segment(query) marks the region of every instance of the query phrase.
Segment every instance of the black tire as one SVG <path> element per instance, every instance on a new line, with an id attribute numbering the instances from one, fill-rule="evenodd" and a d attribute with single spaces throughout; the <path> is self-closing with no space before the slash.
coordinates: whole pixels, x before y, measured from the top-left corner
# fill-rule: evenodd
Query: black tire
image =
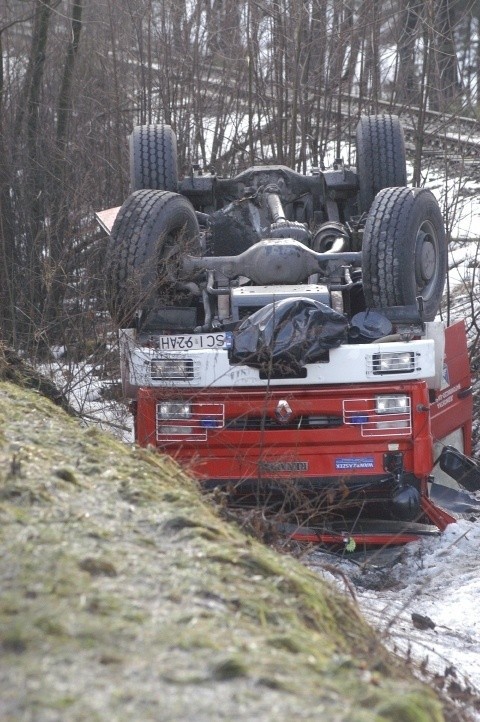
<path id="1" fill-rule="evenodd" d="M 143 189 L 167 190 L 175 193 L 178 189 L 177 146 L 175 133 L 169 125 L 158 125 L 135 126 L 129 138 L 130 158 L 130 176 L 132 192 Z"/>
<path id="2" fill-rule="evenodd" d="M 113 226 L 107 253 L 106 284 L 107 304 L 113 320 L 121 327 L 126 328 L 134 324 L 136 312 L 150 310 L 158 299 L 161 289 L 165 293 L 173 281 L 166 277 L 166 268 L 162 262 L 168 249 L 179 242 L 188 252 L 197 253 L 199 228 L 194 208 L 185 197 L 168 191 L 140 190 L 129 196 L 121 208 Z"/>
<path id="3" fill-rule="evenodd" d="M 356 164 L 359 186 L 359 209 L 361 213 L 368 211 L 377 193 L 384 188 L 397 187 L 403 187 L 407 185 L 406 174 L 406 157 L 403 130 L 398 117 L 394 115 L 377 115 L 373 116 L 361 116 L 356 129 L 356 147 L 357 159 Z"/>
<path id="4" fill-rule="evenodd" d="M 364 230 L 362 252 L 363 288 L 367 307 L 374 308 L 415 304 L 417 296 L 422 296 L 424 301 L 424 320 L 433 320 L 440 306 L 447 270 L 447 245 L 442 215 L 436 199 L 429 190 L 417 188 L 387 188 L 378 193 L 368 214 Z"/>

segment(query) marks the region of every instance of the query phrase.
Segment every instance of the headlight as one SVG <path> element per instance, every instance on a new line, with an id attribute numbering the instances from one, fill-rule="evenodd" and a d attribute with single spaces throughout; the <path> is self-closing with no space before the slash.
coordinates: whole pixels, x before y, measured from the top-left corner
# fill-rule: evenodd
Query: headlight
<path id="1" fill-rule="evenodd" d="M 191 435 L 193 431 L 193 427 L 185 426 L 159 425 L 158 429 L 158 433 L 162 435 L 169 436 L 174 436 Z"/>
<path id="2" fill-rule="evenodd" d="M 183 402 L 163 402 L 157 405 L 157 415 L 159 419 L 174 420 L 178 420 L 189 419 L 191 416 L 191 405 Z"/>
<path id="3" fill-rule="evenodd" d="M 372 358 L 373 374 L 380 375 L 386 374 L 409 373 L 413 372 L 415 369 L 415 359 L 414 352 L 383 352 L 373 354 Z"/>
<path id="4" fill-rule="evenodd" d="M 156 405 L 156 429 L 158 442 L 170 441 L 206 441 L 209 433 L 223 428 L 225 424 L 225 405 L 215 402 L 198 402 L 178 401 L 158 401 Z"/>
<path id="5" fill-rule="evenodd" d="M 375 396 L 375 410 L 377 414 L 404 414 L 409 412 L 410 408 L 410 400 L 408 396 L 398 395 L 382 396 Z"/>
<path id="6" fill-rule="evenodd" d="M 164 359 L 154 359 L 151 361 L 150 368 L 151 378 L 164 380 L 169 379 L 186 379 L 193 378 L 194 372 L 193 359 L 175 358 L 166 358 Z"/>
<path id="7" fill-rule="evenodd" d="M 163 420 L 181 422 L 191 418 L 192 415 L 191 404 L 183 402 L 162 402 L 157 405 L 157 428 L 158 434 L 166 436 L 180 436 L 191 435 L 193 428 L 189 425 L 183 425 L 163 424 Z"/>
<path id="8" fill-rule="evenodd" d="M 411 397 L 403 394 L 381 394 L 367 398 L 361 398 L 343 399 L 343 420 L 345 424 L 356 426 L 364 437 L 408 436 L 412 430 L 411 407 Z"/>
<path id="9" fill-rule="evenodd" d="M 384 418 L 389 415 L 393 416 L 392 420 L 378 420 L 375 424 L 376 429 L 380 431 L 394 433 L 409 433 L 411 429 L 410 404 L 410 397 L 402 395 L 397 395 L 383 396 L 375 396 L 376 407 L 375 408 L 376 413 Z"/>

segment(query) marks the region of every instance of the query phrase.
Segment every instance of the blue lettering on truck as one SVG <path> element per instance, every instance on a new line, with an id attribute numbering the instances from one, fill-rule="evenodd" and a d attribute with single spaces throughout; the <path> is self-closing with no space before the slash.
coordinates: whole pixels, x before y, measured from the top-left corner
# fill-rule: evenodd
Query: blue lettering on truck
<path id="1" fill-rule="evenodd" d="M 374 461 L 374 457 L 352 457 L 348 458 L 343 457 L 335 459 L 335 468 L 338 470 L 367 469 L 373 469 L 375 465 Z"/>

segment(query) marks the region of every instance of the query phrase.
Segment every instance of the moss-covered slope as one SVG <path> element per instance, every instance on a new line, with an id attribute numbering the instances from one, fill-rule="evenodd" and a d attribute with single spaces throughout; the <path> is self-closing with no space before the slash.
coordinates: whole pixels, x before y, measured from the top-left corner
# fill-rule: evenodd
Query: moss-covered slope
<path id="1" fill-rule="evenodd" d="M 107 436 L 86 428 L 40 395 L 6 382 L 0 384 L 0 707 L 2 720 L 86 720 L 180 722 L 318 720 L 329 722 L 435 722 L 443 719 L 437 700 L 391 660 L 352 604 L 292 559 L 275 554 L 220 520 L 174 463 L 144 450 L 131 450 Z"/>

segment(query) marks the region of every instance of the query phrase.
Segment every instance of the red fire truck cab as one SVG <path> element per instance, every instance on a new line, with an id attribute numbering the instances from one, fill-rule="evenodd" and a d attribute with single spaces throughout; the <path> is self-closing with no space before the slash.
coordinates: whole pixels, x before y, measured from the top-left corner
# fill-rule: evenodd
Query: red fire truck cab
<path id="1" fill-rule="evenodd" d="M 263 505 L 273 510 L 308 512 L 309 518 L 291 532 L 297 538 L 337 543 L 340 539 L 366 543 L 401 543 L 444 528 L 455 519 L 429 499 L 436 472 L 446 478 L 437 461 L 445 448 L 467 455 L 471 454 L 472 408 L 471 382 L 464 323 L 459 322 L 445 329 L 440 322 L 425 323 L 425 337 L 405 341 L 395 340 L 338 347 L 321 364 L 306 364 L 307 376 L 300 379 L 264 379 L 259 369 L 229 363 L 229 348 L 209 348 L 208 344 L 225 344 L 224 334 L 205 334 L 201 341 L 205 348 L 195 348 L 189 335 L 151 335 L 139 345 L 134 330 L 121 331 L 122 374 L 132 397 L 136 440 L 141 446 L 152 446 L 172 456 L 198 479 L 203 488 L 222 487 L 233 501 Z M 176 350 L 176 344 L 185 345 L 185 350 Z"/>

